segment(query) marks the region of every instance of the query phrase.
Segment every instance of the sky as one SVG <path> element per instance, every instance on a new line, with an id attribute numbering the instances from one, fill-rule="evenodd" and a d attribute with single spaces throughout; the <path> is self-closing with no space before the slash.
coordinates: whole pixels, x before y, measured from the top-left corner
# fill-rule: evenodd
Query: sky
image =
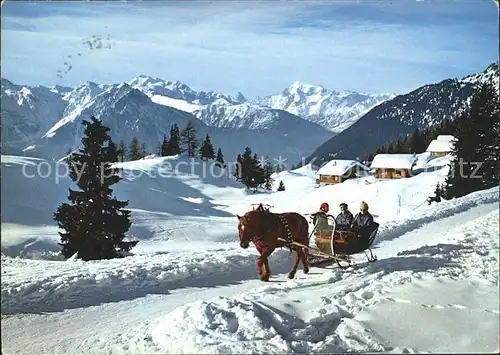
<path id="1" fill-rule="evenodd" d="M 417 0 L 287 1 L 279 0 L 257 1 L 232 1 L 69 2 L 2 2 L 1 75 L 17 84 L 53 86 L 58 85 L 75 87 L 86 81 L 101 83 L 127 82 L 141 74 L 185 83 L 196 91 L 216 91 L 231 95 L 241 92 L 249 99 L 278 93 L 296 81 L 317 85 L 334 90 L 349 90 L 367 93 L 405 93 L 423 85 L 454 77 L 461 77 L 484 70 L 488 64 L 498 60 L 498 9 L 492 0 Z"/>

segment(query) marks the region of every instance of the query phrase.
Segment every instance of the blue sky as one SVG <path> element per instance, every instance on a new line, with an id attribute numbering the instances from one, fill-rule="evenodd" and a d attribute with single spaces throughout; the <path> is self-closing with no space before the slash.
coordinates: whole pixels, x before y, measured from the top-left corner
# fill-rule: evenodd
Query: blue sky
<path id="1" fill-rule="evenodd" d="M 279 92 L 296 80 L 337 90 L 382 93 L 404 93 L 423 85 L 452 77 L 460 77 L 483 70 L 490 63 L 497 60 L 498 46 L 498 9 L 492 0 L 466 0 L 416 1 L 412 0 L 320 1 L 268 1 L 115 2 L 7 2 L 2 5 L 2 76 L 18 84 L 77 86 L 88 80 L 103 83 L 128 81 L 141 74 L 182 82 L 197 90 L 213 90 L 233 95 L 240 91 L 250 99 Z M 84 40 L 92 36 L 104 38 L 100 49 L 90 49 Z"/>

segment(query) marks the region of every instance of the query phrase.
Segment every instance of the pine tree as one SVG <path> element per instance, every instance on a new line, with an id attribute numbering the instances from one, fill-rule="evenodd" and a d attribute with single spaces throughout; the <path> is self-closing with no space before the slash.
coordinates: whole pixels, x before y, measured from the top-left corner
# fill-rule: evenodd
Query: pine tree
<path id="1" fill-rule="evenodd" d="M 195 128 L 191 122 L 189 122 L 187 126 L 185 128 L 181 133 L 180 135 L 182 144 L 186 146 L 185 147 L 184 151 L 187 151 L 189 157 L 195 157 L 196 149 L 198 145 L 197 138 L 197 133 Z"/>
<path id="2" fill-rule="evenodd" d="M 168 156 L 171 154 L 170 149 L 170 143 L 167 139 L 166 135 L 164 135 L 164 138 L 160 145 L 160 156 Z"/>
<path id="3" fill-rule="evenodd" d="M 124 140 L 121 140 L 118 146 L 118 150 L 117 153 L 120 161 L 123 162 L 125 161 L 127 154 L 126 148 Z"/>
<path id="4" fill-rule="evenodd" d="M 243 158 L 241 154 L 238 154 L 236 160 L 237 163 L 233 172 L 233 175 L 237 181 L 243 181 Z"/>
<path id="5" fill-rule="evenodd" d="M 210 139 L 209 135 L 207 134 L 200 148 L 200 157 L 202 160 L 206 160 L 210 159 L 212 160 L 216 158 L 213 146 Z"/>
<path id="6" fill-rule="evenodd" d="M 463 196 L 475 191 L 498 185 L 499 170 L 498 163 L 498 117 L 498 98 L 493 88 L 487 84 L 481 86 L 472 98 L 469 109 L 464 111 L 458 118 L 458 126 L 454 135 L 456 139 L 452 153 L 453 157 L 450 165 L 450 169 L 445 184 L 445 194 L 447 199 Z"/>
<path id="7" fill-rule="evenodd" d="M 161 151 L 162 146 L 162 142 L 160 142 L 162 141 L 158 142 L 156 149 L 156 156 L 161 157 L 162 155 L 162 149 Z"/>
<path id="8" fill-rule="evenodd" d="M 478 144 L 476 148 L 477 161 L 480 165 L 477 175 L 481 175 L 482 188 L 485 189 L 497 186 L 500 180 L 500 174 L 498 154 L 500 147 L 500 127 L 498 97 L 498 93 L 491 84 L 487 83 L 482 85 L 479 89 L 477 94 L 471 105 L 471 112 L 472 120 L 471 124 L 475 125 Z"/>
<path id="9" fill-rule="evenodd" d="M 148 154 L 149 156 L 149 153 L 146 147 L 145 143 L 142 143 L 140 152 L 141 156 L 141 159 L 147 156 Z"/>
<path id="10" fill-rule="evenodd" d="M 129 159 L 132 160 L 138 160 L 142 158 L 142 155 L 140 149 L 139 141 L 137 137 L 133 137 L 130 144 L 129 151 Z"/>
<path id="11" fill-rule="evenodd" d="M 83 121 L 84 128 L 83 147 L 78 153 L 71 154 L 69 169 L 71 178 L 81 191 L 69 189 L 68 199 L 72 204 L 64 203 L 59 205 L 54 215 L 60 229 L 65 232 L 59 232 L 61 237 L 62 255 L 67 258 L 77 253 L 79 258 L 85 260 L 108 259 L 118 257 L 122 251 L 128 251 L 138 243 L 138 241 L 124 242 L 125 234 L 131 225 L 130 218 L 130 211 L 122 209 L 128 205 L 128 201 L 120 201 L 111 195 L 113 191 L 110 186 L 120 182 L 119 169 L 113 168 L 110 162 L 118 161 L 118 152 L 108 133 L 109 128 L 103 125 L 101 121 L 92 116 L 92 121 Z"/>
<path id="12" fill-rule="evenodd" d="M 71 156 L 72 152 L 71 148 L 68 148 L 67 152 L 66 153 L 64 161 L 65 161 L 68 165 L 71 160 Z"/>
<path id="13" fill-rule="evenodd" d="M 243 181 L 247 188 L 253 188 L 255 192 L 255 190 L 265 182 L 264 170 L 259 161 L 256 152 L 250 160 L 244 181 Z"/>
<path id="14" fill-rule="evenodd" d="M 170 133 L 170 137 L 168 141 L 168 150 L 167 148 L 168 155 L 177 155 L 182 153 L 181 146 L 181 141 L 180 132 L 178 127 L 177 124 L 175 124 L 171 126 Z"/>
<path id="15" fill-rule="evenodd" d="M 217 152 L 216 161 L 220 167 L 225 167 L 225 164 L 223 156 L 221 149 L 220 147 Z"/>
<path id="16" fill-rule="evenodd" d="M 285 191 L 285 186 L 282 180 L 280 180 L 280 183 L 278 188 L 277 191 Z"/>
<path id="17" fill-rule="evenodd" d="M 110 139 L 108 143 L 108 148 L 110 153 L 111 152 L 113 153 L 109 155 L 110 159 L 115 159 L 113 160 L 107 160 L 110 162 L 118 162 L 119 160 L 119 151 L 115 143 Z"/>
<path id="18" fill-rule="evenodd" d="M 269 161 L 267 157 L 263 169 L 263 177 L 264 183 L 263 181 L 264 187 L 265 189 L 270 190 L 272 189 L 273 181 L 274 180 L 270 177 L 274 172 L 273 166 L 272 165 Z"/>
<path id="19" fill-rule="evenodd" d="M 441 202 L 443 197 L 443 190 L 439 182 L 436 185 L 435 191 L 434 192 L 434 196 L 430 196 L 427 200 L 429 205 L 433 202 Z"/>

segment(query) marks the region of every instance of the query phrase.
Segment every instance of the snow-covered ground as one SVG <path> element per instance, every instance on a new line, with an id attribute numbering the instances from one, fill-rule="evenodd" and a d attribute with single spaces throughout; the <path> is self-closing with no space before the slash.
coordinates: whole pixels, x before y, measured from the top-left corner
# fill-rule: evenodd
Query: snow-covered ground
<path id="1" fill-rule="evenodd" d="M 65 198 L 70 181 L 23 177 L 21 172 L 41 162 L 30 158 L 2 156 L 2 353 L 232 353 L 337 352 L 499 352 L 499 284 L 499 187 L 429 206 L 425 200 L 447 173 L 448 157 L 430 160 L 422 154 L 416 167 L 422 171 L 413 178 L 397 180 L 377 180 L 370 176 L 331 186 L 316 188 L 314 170 L 309 166 L 275 175 L 275 188 L 282 179 L 287 190 L 252 194 L 230 179 L 204 176 L 202 166 L 178 165 L 186 158 L 170 157 L 123 163 L 125 179 L 115 190 L 119 197 L 129 199 L 135 221 L 131 233 L 141 241 L 132 251 L 134 255 L 122 259 L 87 262 L 76 260 L 62 261 L 56 256 L 58 238 L 57 229 L 50 216 Z M 239 248 L 236 215 L 250 210 L 252 203 L 264 202 L 273 205 L 273 212 L 294 211 L 305 214 L 314 212 L 322 201 L 327 201 L 336 215 L 338 203 L 347 202 L 354 214 L 362 200 L 366 201 L 380 226 L 374 249 L 379 261 L 368 264 L 362 254 L 354 257 L 355 265 L 347 271 L 331 266 L 313 267 L 307 276 L 299 270 L 294 280 L 286 278 L 293 259 L 285 249 L 277 251 L 269 258 L 272 274 L 269 284 L 258 280 L 256 272 L 256 250 Z"/>

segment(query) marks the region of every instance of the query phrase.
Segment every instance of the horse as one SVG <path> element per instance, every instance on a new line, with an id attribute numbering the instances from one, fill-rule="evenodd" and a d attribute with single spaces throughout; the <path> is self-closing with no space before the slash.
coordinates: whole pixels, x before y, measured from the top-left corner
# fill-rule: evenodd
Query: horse
<path id="1" fill-rule="evenodd" d="M 302 262 L 303 270 L 306 275 L 309 271 L 309 267 L 308 263 L 309 253 L 309 249 L 290 244 L 291 240 L 298 242 L 306 246 L 309 246 L 308 227 L 308 222 L 303 216 L 295 212 L 279 213 L 273 213 L 263 208 L 261 203 L 258 208 L 248 212 L 242 216 L 236 215 L 239 222 L 238 227 L 240 243 L 240 247 L 244 249 L 248 248 L 252 241 L 260 255 L 257 261 L 257 270 L 261 281 L 268 282 L 271 272 L 268 261 L 268 258 L 276 248 L 283 247 L 288 247 L 295 252 L 295 261 L 288 275 L 288 279 L 294 279 L 299 263 Z M 278 238 L 286 239 L 288 242 L 279 241 Z"/>

